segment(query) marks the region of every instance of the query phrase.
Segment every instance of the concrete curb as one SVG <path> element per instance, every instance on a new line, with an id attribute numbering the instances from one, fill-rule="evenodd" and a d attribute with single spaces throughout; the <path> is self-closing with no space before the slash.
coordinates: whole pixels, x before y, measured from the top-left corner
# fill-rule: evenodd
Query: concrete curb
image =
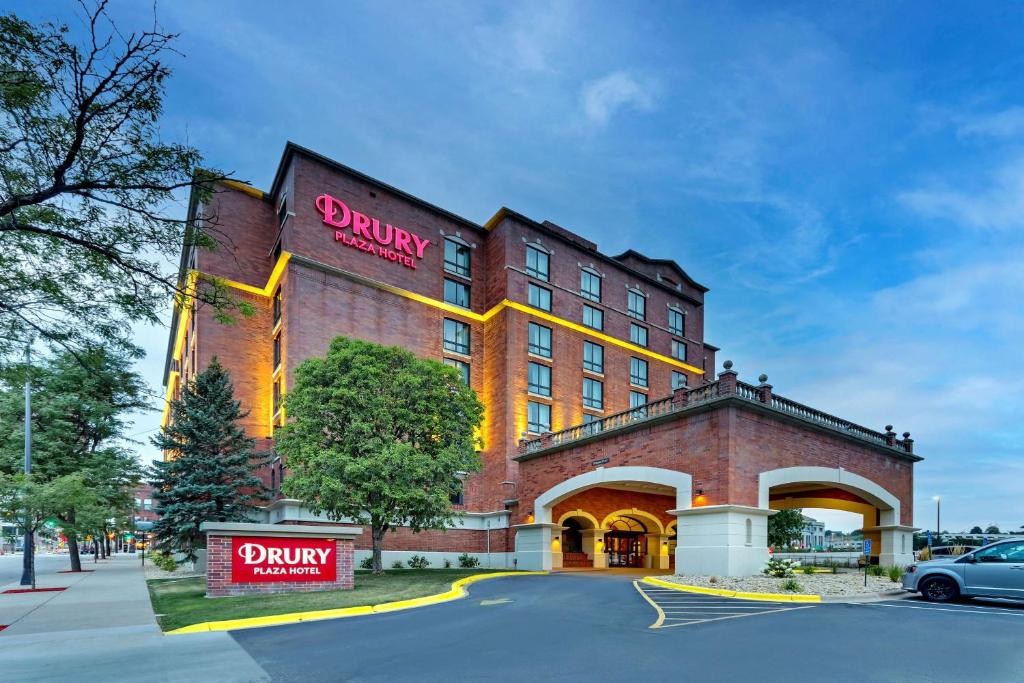
<path id="1" fill-rule="evenodd" d="M 163 635 L 177 635 L 207 632 L 237 630 L 298 623 L 308 621 L 343 618 L 396 611 L 442 603 L 462 598 L 467 594 L 466 586 L 484 580 L 512 576 L 547 575 L 547 571 L 516 571 L 512 572 L 498 572 L 472 575 L 455 581 L 451 584 L 451 589 L 442 593 L 406 600 L 370 605 L 316 611 L 281 614 L 230 620 L 203 622 L 168 631 Z"/>
<path id="2" fill-rule="evenodd" d="M 754 601 L 808 603 L 819 603 L 824 602 L 821 595 L 756 593 L 691 586 L 662 580 L 652 577 L 646 577 L 642 580 L 645 584 L 686 592 L 725 597 Z"/>
<path id="3" fill-rule="evenodd" d="M 867 594 L 847 596 L 823 596 L 822 602 L 829 603 L 847 603 L 854 604 L 907 599 L 915 596 L 915 594 L 904 590 L 896 590 L 871 594 Z"/>

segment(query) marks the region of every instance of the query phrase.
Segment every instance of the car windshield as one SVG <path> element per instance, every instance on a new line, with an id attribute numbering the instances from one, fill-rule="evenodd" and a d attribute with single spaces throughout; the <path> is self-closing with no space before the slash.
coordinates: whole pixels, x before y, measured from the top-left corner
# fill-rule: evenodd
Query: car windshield
<path id="1" fill-rule="evenodd" d="M 1024 541 L 1017 541 L 1015 542 L 1005 543 L 993 546 L 977 552 L 973 557 L 980 562 L 1012 562 L 1010 563 L 1024 562 Z"/>

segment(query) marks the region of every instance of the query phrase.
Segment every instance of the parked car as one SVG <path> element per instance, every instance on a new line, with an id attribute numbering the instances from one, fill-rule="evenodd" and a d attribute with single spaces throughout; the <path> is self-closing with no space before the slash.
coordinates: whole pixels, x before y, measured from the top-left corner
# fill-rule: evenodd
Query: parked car
<path id="1" fill-rule="evenodd" d="M 907 567 L 902 579 L 903 588 L 912 592 L 918 592 L 927 600 L 938 602 L 951 602 L 963 597 L 994 597 L 1024 600 L 1024 537 L 996 542 L 959 556 L 949 556 L 912 564 Z"/>
<path id="2" fill-rule="evenodd" d="M 928 549 L 933 558 L 948 556 L 957 557 L 976 550 L 982 546 L 951 545 L 949 546 L 936 546 Z M 918 554 L 924 552 L 923 548 Z"/>

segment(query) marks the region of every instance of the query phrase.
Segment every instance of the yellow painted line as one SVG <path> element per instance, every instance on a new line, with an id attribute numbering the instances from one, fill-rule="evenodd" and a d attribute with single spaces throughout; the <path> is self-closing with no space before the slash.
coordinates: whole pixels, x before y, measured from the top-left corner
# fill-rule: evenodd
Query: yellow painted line
<path id="1" fill-rule="evenodd" d="M 230 620 L 204 622 L 186 626 L 166 632 L 165 635 L 177 635 L 204 632 L 236 630 L 298 623 L 308 621 L 342 618 L 403 610 L 451 601 L 464 597 L 467 593 L 465 587 L 476 582 L 489 579 L 512 576 L 547 575 L 547 571 L 514 571 L 479 574 L 459 579 L 452 583 L 451 589 L 442 593 L 411 599 L 371 605 L 314 611 L 279 614 Z"/>
<path id="2" fill-rule="evenodd" d="M 660 628 L 664 622 L 666 617 L 664 610 L 641 589 L 638 581 L 632 581 L 633 584 L 636 589 L 644 598 L 656 611 L 658 615 L 657 621 L 648 627 L 654 629 Z"/>
<path id="3" fill-rule="evenodd" d="M 642 581 L 647 584 L 684 592 L 733 598 L 745 600 L 771 602 L 786 602 L 819 603 L 823 600 L 820 595 L 786 594 L 757 593 L 691 586 L 662 580 L 652 577 L 645 577 Z"/>
<path id="4" fill-rule="evenodd" d="M 226 186 L 230 188 L 244 193 L 259 199 L 263 199 L 265 195 L 263 191 L 248 184 L 236 180 L 228 179 L 224 179 L 220 181 Z"/>

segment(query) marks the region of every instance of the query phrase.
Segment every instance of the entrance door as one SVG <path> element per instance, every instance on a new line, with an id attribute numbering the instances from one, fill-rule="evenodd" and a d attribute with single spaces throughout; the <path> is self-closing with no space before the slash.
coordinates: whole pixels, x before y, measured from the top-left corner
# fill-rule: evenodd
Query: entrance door
<path id="1" fill-rule="evenodd" d="M 624 567 L 643 568 L 646 552 L 646 539 L 644 533 L 625 531 L 612 531 L 605 535 L 605 545 L 608 556 L 608 567 Z"/>

